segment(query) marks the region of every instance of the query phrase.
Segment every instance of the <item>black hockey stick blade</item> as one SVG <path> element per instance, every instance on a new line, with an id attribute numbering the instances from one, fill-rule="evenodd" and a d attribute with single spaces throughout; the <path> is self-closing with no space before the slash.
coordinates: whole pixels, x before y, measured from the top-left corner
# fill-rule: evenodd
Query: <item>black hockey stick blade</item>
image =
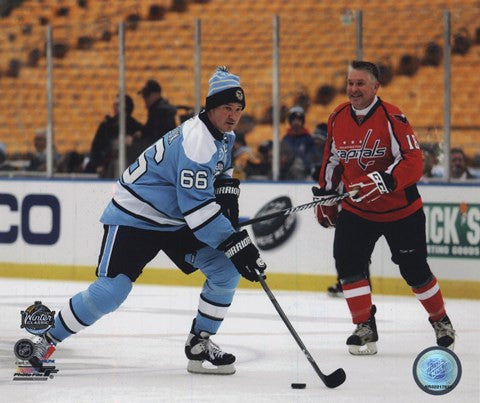
<path id="1" fill-rule="evenodd" d="M 343 368 L 339 368 L 329 375 L 323 375 L 322 379 L 325 385 L 329 388 L 335 388 L 340 385 L 343 384 L 346 379 L 346 374 Z"/>
<path id="2" fill-rule="evenodd" d="M 258 222 L 268 220 L 279 216 L 288 215 L 295 213 L 321 205 L 331 205 L 340 201 L 346 198 L 354 196 L 359 190 L 354 190 L 343 194 L 335 195 L 319 196 L 317 200 L 307 203 L 285 209 L 276 211 L 262 216 L 252 218 L 252 219 L 243 221 L 239 223 L 239 227 L 250 225 Z"/>
<path id="3" fill-rule="evenodd" d="M 263 274 L 257 270 L 256 272 L 261 285 L 283 321 L 286 326 L 309 362 L 312 366 L 319 377 L 328 388 L 334 388 L 342 384 L 346 379 L 345 371 L 341 368 L 339 368 L 330 375 L 325 375 L 320 369 L 289 320 L 273 294 L 267 284 Z"/>

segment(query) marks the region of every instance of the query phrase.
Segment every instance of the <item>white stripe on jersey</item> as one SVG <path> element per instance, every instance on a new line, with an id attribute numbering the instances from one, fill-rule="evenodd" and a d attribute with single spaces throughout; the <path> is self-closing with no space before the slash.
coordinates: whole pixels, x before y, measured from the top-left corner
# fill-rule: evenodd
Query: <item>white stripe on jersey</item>
<path id="1" fill-rule="evenodd" d="M 145 202 L 137 198 L 129 192 L 118 182 L 116 184 L 115 193 L 113 198 L 116 203 L 126 210 L 132 213 L 132 214 L 142 216 L 159 224 L 166 225 L 183 225 L 186 223 L 182 220 L 169 218 L 155 209 Z"/>
<path id="2" fill-rule="evenodd" d="M 393 170 L 403 159 L 401 152 L 401 147 L 399 143 L 394 135 L 392 126 L 389 120 L 388 122 L 388 128 L 390 136 L 391 144 L 391 152 L 392 154 L 395 158 L 394 162 L 387 168 L 386 172 L 390 174 Z"/>
<path id="3" fill-rule="evenodd" d="M 196 119 L 192 119 L 185 122 L 182 130 L 183 134 L 183 140 L 182 145 L 186 156 L 191 160 L 200 164 L 205 164 L 209 162 L 217 151 L 217 147 L 214 138 L 205 125 L 198 117 Z"/>
<path id="4" fill-rule="evenodd" d="M 194 232 L 196 228 L 215 215 L 220 209 L 220 205 L 213 201 L 199 209 L 192 212 L 185 216 L 188 225 Z"/>
<path id="5" fill-rule="evenodd" d="M 328 190 L 338 190 L 333 187 L 334 185 L 332 181 L 334 171 L 339 164 L 340 164 L 340 160 L 336 149 L 335 141 L 333 140 L 331 144 L 331 151 L 328 160 L 325 172 L 325 178 L 326 184 L 325 189 Z"/>

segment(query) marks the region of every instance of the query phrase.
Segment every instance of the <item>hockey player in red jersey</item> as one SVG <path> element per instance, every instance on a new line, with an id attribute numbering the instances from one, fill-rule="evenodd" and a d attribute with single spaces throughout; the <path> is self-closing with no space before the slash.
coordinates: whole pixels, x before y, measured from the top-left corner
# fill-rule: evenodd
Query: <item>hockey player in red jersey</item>
<path id="1" fill-rule="evenodd" d="M 358 193 L 350 199 L 343 200 L 341 211 L 337 214 L 336 206 L 317 208 L 317 219 L 323 225 L 335 225 L 334 256 L 339 279 L 356 329 L 347 341 L 350 353 L 356 355 L 377 353 L 378 336 L 375 319 L 376 306 L 372 304 L 371 290 L 366 275 L 370 258 L 376 242 L 381 236 L 385 237 L 392 255 L 392 261 L 399 266 L 401 274 L 429 315 L 429 320 L 434 329 L 438 345 L 453 349 L 455 332 L 445 310 L 443 298 L 438 284 L 428 265 L 423 204 L 416 185 L 422 175 L 422 153 L 412 128 L 403 113 L 395 106 L 381 100 L 376 94 L 379 87 L 378 70 L 374 63 L 354 60 L 349 67 L 346 92 L 350 101 L 339 105 L 329 117 L 327 142 L 325 148 L 322 168 L 319 177 L 319 186 L 312 189 L 314 196 L 336 193 L 342 185 L 349 191 L 357 189 Z"/>

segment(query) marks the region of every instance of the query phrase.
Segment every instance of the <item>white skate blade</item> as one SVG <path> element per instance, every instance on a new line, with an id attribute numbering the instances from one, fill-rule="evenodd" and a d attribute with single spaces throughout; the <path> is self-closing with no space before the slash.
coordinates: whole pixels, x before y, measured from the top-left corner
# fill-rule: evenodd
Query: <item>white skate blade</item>
<path id="1" fill-rule="evenodd" d="M 232 364 L 227 365 L 215 366 L 207 367 L 203 365 L 204 363 L 203 361 L 193 360 L 189 360 L 187 367 L 187 371 L 191 373 L 201 374 L 222 375 L 233 375 L 236 371 L 235 366 Z"/>
<path id="2" fill-rule="evenodd" d="M 362 346 L 353 345 L 349 345 L 349 352 L 353 355 L 373 355 L 377 353 L 377 351 L 376 342 L 369 342 Z"/>

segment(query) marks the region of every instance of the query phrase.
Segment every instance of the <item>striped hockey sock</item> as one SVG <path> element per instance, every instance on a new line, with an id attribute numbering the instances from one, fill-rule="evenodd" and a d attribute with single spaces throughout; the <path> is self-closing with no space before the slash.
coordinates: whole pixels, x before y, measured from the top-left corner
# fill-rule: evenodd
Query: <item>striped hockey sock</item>
<path id="1" fill-rule="evenodd" d="M 200 296 L 197 315 L 196 320 L 195 330 L 201 330 L 206 331 L 211 334 L 215 334 L 220 326 L 230 306 L 230 303 L 221 303 L 210 300 L 202 293 Z"/>
<path id="2" fill-rule="evenodd" d="M 342 287 L 344 295 L 351 313 L 353 323 L 355 324 L 367 322 L 370 317 L 372 302 L 370 285 L 367 279 L 363 279 L 361 280 L 346 284 L 342 283 Z"/>
<path id="3" fill-rule="evenodd" d="M 434 276 L 426 285 L 416 288 L 412 286 L 412 290 L 425 309 L 428 313 L 431 320 L 435 322 L 443 318 L 446 314 L 443 297 L 436 278 Z"/>

